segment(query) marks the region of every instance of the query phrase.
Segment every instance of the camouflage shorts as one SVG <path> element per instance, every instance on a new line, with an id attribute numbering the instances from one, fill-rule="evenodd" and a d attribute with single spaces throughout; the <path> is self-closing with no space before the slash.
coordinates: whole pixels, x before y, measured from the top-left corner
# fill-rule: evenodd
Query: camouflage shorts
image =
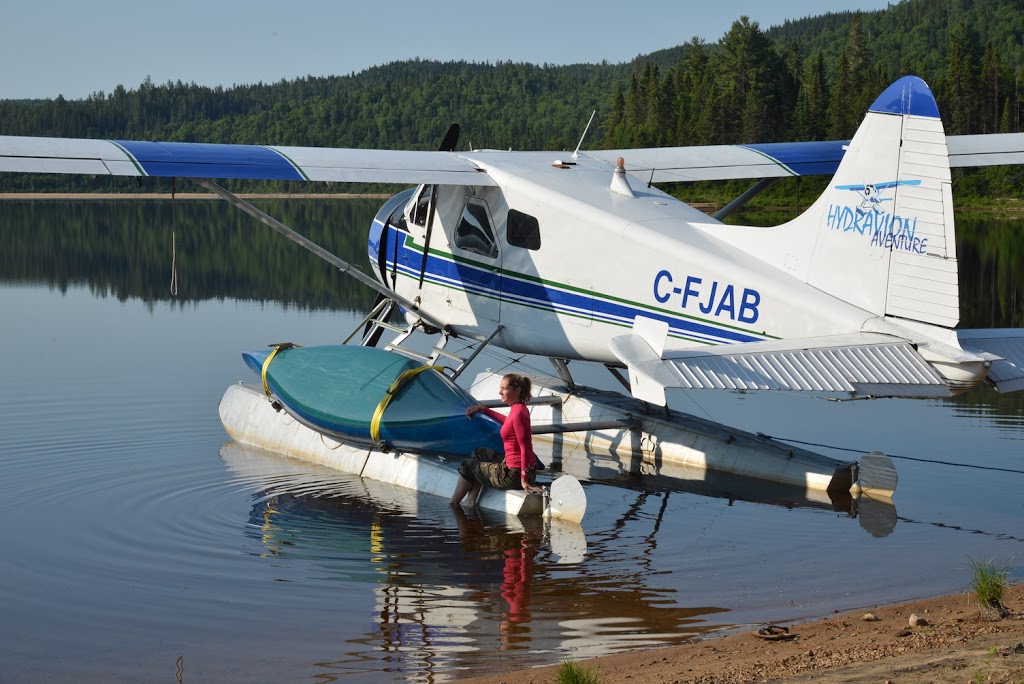
<path id="1" fill-rule="evenodd" d="M 498 489 L 504 490 L 521 489 L 520 469 L 507 467 L 502 454 L 486 448 L 479 448 L 474 451 L 473 457 L 463 461 L 459 468 L 460 475 L 466 479 Z M 536 471 L 531 468 L 529 472 L 529 483 L 535 484 Z"/>

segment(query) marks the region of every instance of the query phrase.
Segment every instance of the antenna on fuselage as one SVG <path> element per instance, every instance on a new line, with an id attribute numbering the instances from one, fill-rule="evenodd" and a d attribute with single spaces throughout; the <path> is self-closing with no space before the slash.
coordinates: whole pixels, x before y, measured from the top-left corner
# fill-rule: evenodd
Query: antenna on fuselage
<path id="1" fill-rule="evenodd" d="M 587 133 L 595 115 L 596 115 L 596 110 L 594 110 L 577 146 L 572 156 L 574 159 L 578 159 L 578 154 Z"/>

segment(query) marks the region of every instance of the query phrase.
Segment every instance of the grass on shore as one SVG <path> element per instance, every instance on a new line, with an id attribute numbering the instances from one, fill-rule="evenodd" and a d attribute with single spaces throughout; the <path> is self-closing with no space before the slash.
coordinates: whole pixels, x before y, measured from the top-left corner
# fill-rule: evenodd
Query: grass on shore
<path id="1" fill-rule="evenodd" d="M 1002 601 L 1004 592 L 1008 585 L 1008 567 L 1002 564 L 997 564 L 994 560 L 982 561 L 977 561 L 968 557 L 971 568 L 971 578 L 970 587 L 979 605 L 979 609 L 984 616 L 990 619 L 1003 619 L 1009 614 Z"/>
<path id="2" fill-rule="evenodd" d="M 562 662 L 556 672 L 556 684 L 601 684 L 601 678 L 598 672 L 594 669 L 583 666 L 570 659 Z"/>

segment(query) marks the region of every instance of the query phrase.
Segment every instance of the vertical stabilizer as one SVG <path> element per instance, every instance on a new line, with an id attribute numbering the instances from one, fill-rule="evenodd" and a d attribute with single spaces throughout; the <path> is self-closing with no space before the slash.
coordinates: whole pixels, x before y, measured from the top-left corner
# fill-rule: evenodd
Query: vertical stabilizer
<path id="1" fill-rule="evenodd" d="M 848 149 L 828 189 L 809 211 L 791 223 L 816 222 L 816 238 L 807 274 L 807 283 L 874 313 L 953 328 L 959 320 L 959 296 L 949 164 L 944 132 L 933 95 L 921 79 L 907 76 L 892 84 L 873 104 Z"/>

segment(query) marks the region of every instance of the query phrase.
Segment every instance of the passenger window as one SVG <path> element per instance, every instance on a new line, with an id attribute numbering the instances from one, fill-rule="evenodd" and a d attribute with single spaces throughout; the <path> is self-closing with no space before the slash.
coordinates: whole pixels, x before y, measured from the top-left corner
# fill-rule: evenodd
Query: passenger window
<path id="1" fill-rule="evenodd" d="M 483 204 L 472 201 L 465 206 L 455 232 L 455 246 L 461 249 L 493 258 L 498 255 L 498 250 L 486 208 Z"/>
<path id="2" fill-rule="evenodd" d="M 538 221 L 535 217 L 510 208 L 508 213 L 507 232 L 507 240 L 510 245 L 525 248 L 531 250 L 538 250 L 541 245 L 541 240 Z"/>

